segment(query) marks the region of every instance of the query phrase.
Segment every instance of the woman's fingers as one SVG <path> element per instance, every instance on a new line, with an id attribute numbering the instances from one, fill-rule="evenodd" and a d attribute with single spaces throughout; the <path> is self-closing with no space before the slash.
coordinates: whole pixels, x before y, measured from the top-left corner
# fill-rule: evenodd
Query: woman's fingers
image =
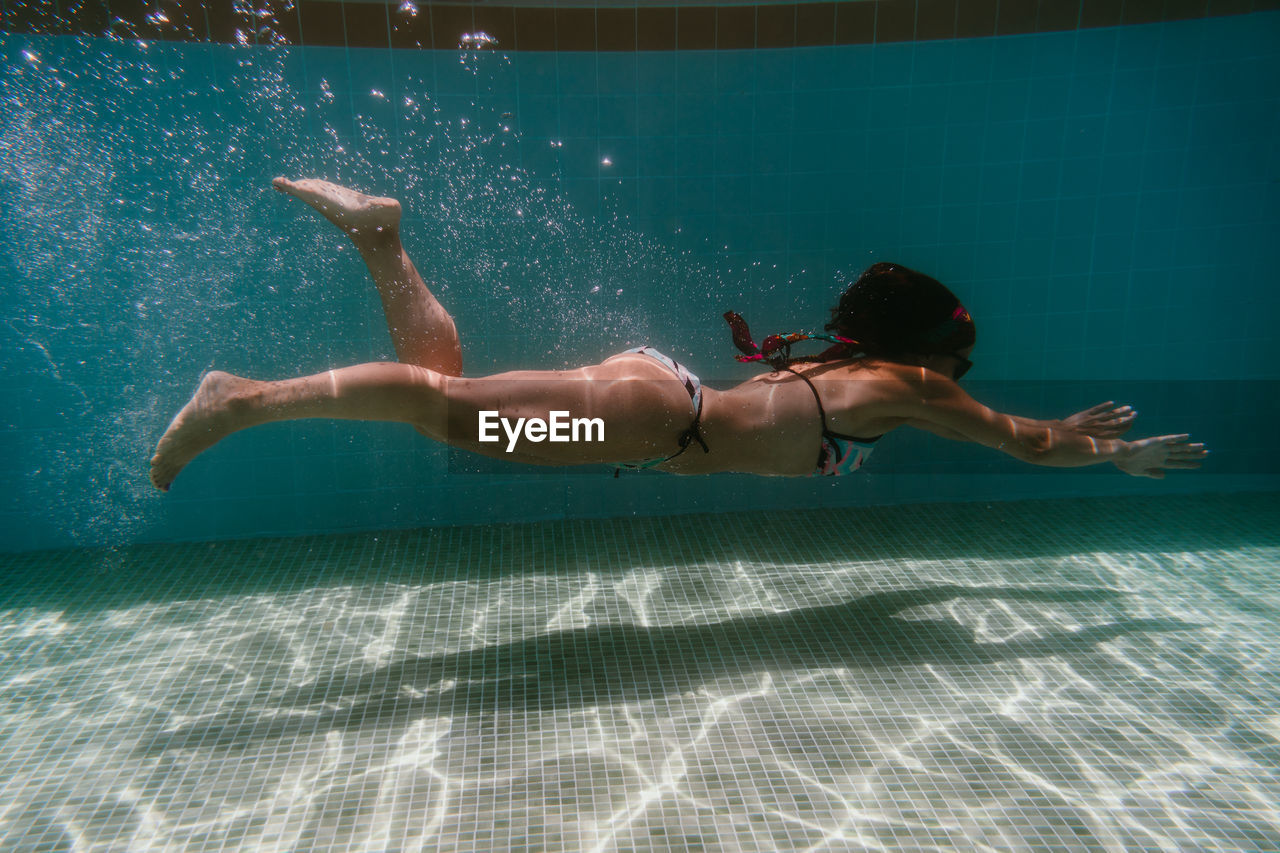
<path id="1" fill-rule="evenodd" d="M 1094 406 L 1082 413 L 1083 419 L 1081 426 L 1088 430 L 1090 434 L 1100 437 L 1109 437 L 1122 434 L 1130 428 L 1138 413 L 1128 405 L 1117 407 L 1113 401 L 1109 401 Z"/>
<path id="2" fill-rule="evenodd" d="M 1129 406 L 1121 409 L 1115 409 L 1106 415 L 1100 416 L 1094 420 L 1090 427 L 1091 433 L 1100 437 L 1111 437 L 1121 435 L 1132 427 L 1137 415 Z"/>
<path id="3" fill-rule="evenodd" d="M 1099 423 L 1099 427 L 1107 430 L 1109 435 L 1118 435 L 1122 434 L 1132 427 L 1138 413 L 1131 411 L 1123 414 L 1118 414 Z"/>
<path id="4" fill-rule="evenodd" d="M 1203 443 L 1189 443 L 1189 434 L 1170 436 L 1163 436 L 1158 439 L 1165 445 L 1167 456 L 1163 464 L 1163 468 L 1170 469 L 1195 469 L 1201 467 L 1203 458 L 1208 455 L 1208 450 Z"/>
<path id="5" fill-rule="evenodd" d="M 1202 442 L 1190 443 L 1190 434 L 1174 434 L 1146 438 L 1129 443 L 1129 459 L 1125 462 L 1117 461 L 1117 465 L 1128 473 L 1155 479 L 1164 479 L 1167 470 L 1199 468 L 1209 452 Z"/>
<path id="6" fill-rule="evenodd" d="M 1187 444 L 1175 446 L 1170 449 L 1168 460 L 1165 465 L 1168 467 L 1200 467 L 1202 460 L 1210 453 L 1203 444 Z"/>

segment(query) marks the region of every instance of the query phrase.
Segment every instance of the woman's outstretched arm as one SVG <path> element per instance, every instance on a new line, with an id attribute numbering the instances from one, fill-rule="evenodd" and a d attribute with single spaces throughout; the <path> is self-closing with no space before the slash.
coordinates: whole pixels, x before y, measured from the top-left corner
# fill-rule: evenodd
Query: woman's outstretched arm
<path id="1" fill-rule="evenodd" d="M 1057 429 L 1067 429 L 1083 435 L 1104 438 L 1118 437 L 1130 429 L 1137 415 L 1130 405 L 1118 406 L 1111 400 L 1061 419 L 1039 420 L 1011 414 L 1006 415 L 1023 426 Z M 937 425 L 919 426 L 951 440 L 969 441 L 968 437 Z"/>
<path id="2" fill-rule="evenodd" d="M 1163 478 L 1167 469 L 1197 469 L 1208 452 L 1200 443 L 1190 443 L 1188 435 L 1167 435 L 1132 441 L 1087 434 L 1062 422 L 1032 420 L 998 412 L 976 401 L 951 380 L 932 374 L 911 383 L 899 402 L 891 405 L 896 415 L 908 417 L 908 424 L 952 439 L 969 441 L 993 448 L 1032 464 L 1054 467 L 1077 467 L 1111 462 L 1130 475 Z M 1115 429 L 1099 429 L 1116 435 L 1127 428 L 1133 417 L 1125 414 Z M 1095 407 L 1072 418 L 1080 418 L 1103 407 Z M 1080 422 L 1086 426 L 1092 422 L 1085 416 Z"/>

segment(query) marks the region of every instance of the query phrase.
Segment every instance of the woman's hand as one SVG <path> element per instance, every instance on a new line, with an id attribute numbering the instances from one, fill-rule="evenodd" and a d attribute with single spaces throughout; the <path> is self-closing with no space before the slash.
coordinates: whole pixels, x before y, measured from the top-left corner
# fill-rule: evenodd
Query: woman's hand
<path id="1" fill-rule="evenodd" d="M 1189 443 L 1189 434 L 1154 437 L 1125 443 L 1128 448 L 1115 461 L 1116 466 L 1130 475 L 1164 479 L 1166 469 L 1192 469 L 1199 468 L 1208 451 L 1202 443 Z"/>
<path id="2" fill-rule="evenodd" d="M 1128 432 L 1138 414 L 1128 405 L 1116 407 L 1114 401 L 1108 401 L 1067 417 L 1060 422 L 1063 428 L 1082 434 L 1098 438 L 1114 438 Z"/>

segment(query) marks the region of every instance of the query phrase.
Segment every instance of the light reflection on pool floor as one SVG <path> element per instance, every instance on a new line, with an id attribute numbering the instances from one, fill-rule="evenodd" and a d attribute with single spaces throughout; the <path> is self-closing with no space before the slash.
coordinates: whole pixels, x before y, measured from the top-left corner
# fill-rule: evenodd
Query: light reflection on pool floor
<path id="1" fill-rule="evenodd" d="M 1278 494 L 932 506 L 579 522 L 9 556 L 0 598 L 0 849 L 452 850 L 1280 849 L 1280 523 Z"/>

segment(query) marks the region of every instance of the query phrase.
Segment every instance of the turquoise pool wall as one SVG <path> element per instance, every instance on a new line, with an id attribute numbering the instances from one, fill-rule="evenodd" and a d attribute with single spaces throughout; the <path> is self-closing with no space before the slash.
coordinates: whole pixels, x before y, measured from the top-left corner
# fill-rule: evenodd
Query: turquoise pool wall
<path id="1" fill-rule="evenodd" d="M 999 38 L 782 50 L 522 54 L 168 45 L 12 35 L 0 37 L 0 198 L 3 202 L 0 388 L 0 548 L 7 550 L 576 517 L 945 500 L 1276 488 L 1277 456 L 1258 436 L 1280 397 L 1277 267 L 1280 12 Z M 1206 471 L 1148 483 L 1103 470 L 1047 473 L 927 436 L 891 435 L 862 475 L 826 481 L 636 475 L 614 479 L 606 469 L 532 472 L 499 464 L 472 466 L 398 425 L 310 422 L 271 426 L 234 436 L 196 461 L 165 497 L 148 490 L 145 462 L 165 424 L 209 368 L 271 379 L 393 356 L 374 292 L 355 254 L 328 224 L 266 187 L 273 174 L 322 175 L 404 200 L 406 246 L 457 318 L 470 372 L 569 366 L 646 342 L 668 352 L 715 385 L 743 378 L 719 313 L 740 310 L 760 333 L 817 327 L 846 279 L 874 260 L 893 259 L 952 284 L 980 324 L 972 387 L 986 399 L 1029 416 L 1054 417 L 1107 398 L 1135 404 L 1142 434 L 1191 431 L 1217 454 Z"/>

